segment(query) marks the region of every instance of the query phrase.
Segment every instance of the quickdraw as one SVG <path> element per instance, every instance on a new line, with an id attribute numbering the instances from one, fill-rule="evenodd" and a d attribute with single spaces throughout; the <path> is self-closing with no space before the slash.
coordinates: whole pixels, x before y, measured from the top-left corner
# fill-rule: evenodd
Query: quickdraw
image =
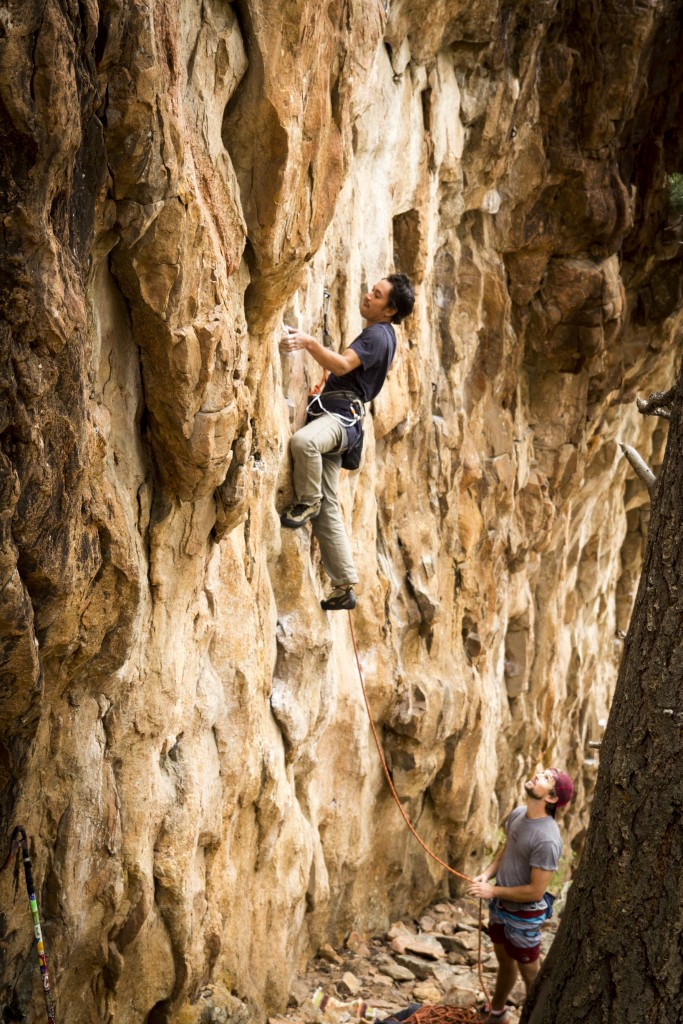
<path id="1" fill-rule="evenodd" d="M 332 348 L 332 339 L 328 329 L 328 317 L 331 294 L 325 286 L 324 290 L 323 307 L 323 336 L 322 343 L 325 348 Z M 317 385 L 313 387 L 309 393 L 309 402 L 315 396 L 321 393 L 326 383 L 328 375 L 328 371 L 324 370 L 320 381 Z"/>
<path id="2" fill-rule="evenodd" d="M 21 850 L 21 857 L 24 867 L 26 885 L 33 924 L 36 947 L 47 1014 L 48 1024 L 56 1024 L 55 1010 L 51 994 L 46 955 L 42 935 L 31 863 L 27 833 L 23 826 L 17 826 L 12 833 L 10 851 L 5 862 L 0 870 L 4 870 L 10 862 L 13 854 Z"/>
<path id="3" fill-rule="evenodd" d="M 328 330 L 328 320 L 329 306 L 331 298 L 331 293 L 324 287 L 323 314 L 323 346 L 327 348 L 331 347 L 332 343 L 331 337 Z"/>

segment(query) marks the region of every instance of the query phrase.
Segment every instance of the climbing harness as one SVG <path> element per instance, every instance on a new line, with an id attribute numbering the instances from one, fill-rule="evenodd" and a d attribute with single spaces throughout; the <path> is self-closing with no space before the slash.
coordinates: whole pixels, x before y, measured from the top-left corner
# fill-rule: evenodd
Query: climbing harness
<path id="1" fill-rule="evenodd" d="M 364 681 L 353 625 L 352 617 L 349 610 L 348 618 L 355 658 L 363 696 L 375 743 L 386 779 L 394 800 L 409 830 L 428 856 L 453 875 L 466 881 L 473 883 L 473 879 L 453 868 L 433 852 L 417 832 L 404 809 L 393 783 L 383 752 L 371 710 Z M 470 1024 L 481 1020 L 475 1009 L 443 1006 L 425 1006 L 405 1020 L 404 1024 Z M 490 1003 L 488 992 L 483 976 L 482 953 L 483 900 L 479 898 L 478 955 L 478 979 L 486 1001 Z"/>
<path id="2" fill-rule="evenodd" d="M 365 405 L 356 392 L 341 390 L 321 392 L 315 391 L 310 393 L 307 408 L 307 422 L 322 415 L 328 415 L 335 419 L 347 432 L 347 446 L 341 453 L 341 468 L 354 472 L 360 465 L 364 440 L 362 423 L 365 413 Z M 324 404 L 323 400 L 331 406 Z"/>
<path id="3" fill-rule="evenodd" d="M 353 426 L 363 418 L 365 410 L 363 402 L 357 394 L 352 391 L 326 391 L 324 396 L 325 400 L 331 400 L 333 405 L 341 400 L 348 405 L 349 412 L 348 416 L 339 411 L 326 408 L 322 401 L 322 395 L 318 392 L 312 392 L 307 403 L 307 413 L 312 418 L 316 418 L 322 415 L 329 415 L 346 428 Z"/>
<path id="4" fill-rule="evenodd" d="M 555 898 L 551 893 L 545 892 L 543 898 L 545 906 L 541 909 L 534 913 L 526 913 L 523 917 L 517 913 L 507 910 L 499 899 L 494 899 L 494 914 L 508 926 L 506 930 L 522 940 L 531 932 L 537 931 L 540 924 L 550 919 L 553 915 L 553 906 Z"/>
<path id="5" fill-rule="evenodd" d="M 34 928 L 34 933 L 47 1015 L 48 1024 L 56 1024 L 55 1010 L 51 995 L 46 956 L 40 923 L 30 856 L 27 833 L 23 826 L 17 826 L 12 833 L 10 852 L 0 870 L 4 870 L 9 864 L 14 853 L 21 850 L 21 856 L 24 866 L 25 879 L 29 902 Z"/>

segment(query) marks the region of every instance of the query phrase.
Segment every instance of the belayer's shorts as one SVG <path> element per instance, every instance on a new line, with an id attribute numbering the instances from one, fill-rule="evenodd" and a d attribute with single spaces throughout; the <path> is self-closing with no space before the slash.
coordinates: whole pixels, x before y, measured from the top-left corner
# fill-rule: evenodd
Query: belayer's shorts
<path id="1" fill-rule="evenodd" d="M 530 911 L 518 911 L 513 915 L 506 911 L 504 919 L 497 911 L 494 900 L 490 902 L 489 909 L 489 918 L 488 929 L 490 938 L 494 944 L 502 945 L 510 958 L 519 963 L 531 963 L 537 961 L 540 955 L 540 947 L 541 935 L 538 912 Z"/>

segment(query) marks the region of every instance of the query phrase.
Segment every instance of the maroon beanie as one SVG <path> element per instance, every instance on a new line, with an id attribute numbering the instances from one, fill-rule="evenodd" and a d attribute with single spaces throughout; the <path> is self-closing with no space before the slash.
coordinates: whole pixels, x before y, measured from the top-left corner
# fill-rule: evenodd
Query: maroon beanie
<path id="1" fill-rule="evenodd" d="M 574 786 L 572 781 L 568 774 L 553 768 L 551 770 L 555 780 L 555 790 L 557 798 L 556 806 L 561 807 L 567 804 L 572 800 L 574 793 Z"/>

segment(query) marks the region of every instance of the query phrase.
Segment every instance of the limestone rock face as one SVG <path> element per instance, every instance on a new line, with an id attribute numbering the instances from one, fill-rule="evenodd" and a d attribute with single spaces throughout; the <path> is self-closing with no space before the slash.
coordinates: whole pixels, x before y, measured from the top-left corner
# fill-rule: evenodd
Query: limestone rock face
<path id="1" fill-rule="evenodd" d="M 364 464 L 341 482 L 341 500 L 362 580 L 353 624 L 370 700 L 397 791 L 424 837 L 459 869 L 473 874 L 533 765 L 548 760 L 566 765 L 577 781 L 578 799 L 566 817 L 567 837 L 580 845 L 596 771 L 588 740 L 600 740 L 641 561 L 649 497 L 619 457 L 617 439 L 634 444 L 656 469 L 666 436 L 658 421 L 639 421 L 631 399 L 670 382 L 680 350 L 681 252 L 667 224 L 666 172 L 682 169 L 680 27 L 676 3 L 529 2 L 253 0 L 9 0 L 0 11 L 1 243 L 0 541 L 2 660 L 0 699 L 0 822 L 3 836 L 20 820 L 31 834 L 38 894 L 61 1018 L 72 1024 L 257 1020 L 284 1006 L 292 977 L 312 952 L 355 928 L 365 933 L 425 904 L 448 883 L 407 832 L 383 781 L 363 705 L 346 616 L 322 613 L 323 574 L 308 530 L 281 534 L 277 513 L 291 495 L 287 446 L 320 370 L 303 355 L 278 355 L 282 318 L 319 334 L 324 287 L 331 291 L 329 325 L 338 346 L 359 333 L 361 291 L 394 268 L 409 272 L 417 285 L 416 313 L 403 325 L 391 377 L 367 418 Z M 27 902 L 8 872 L 0 878 L 0 1005 L 8 1019 L 39 1019 Z"/>

